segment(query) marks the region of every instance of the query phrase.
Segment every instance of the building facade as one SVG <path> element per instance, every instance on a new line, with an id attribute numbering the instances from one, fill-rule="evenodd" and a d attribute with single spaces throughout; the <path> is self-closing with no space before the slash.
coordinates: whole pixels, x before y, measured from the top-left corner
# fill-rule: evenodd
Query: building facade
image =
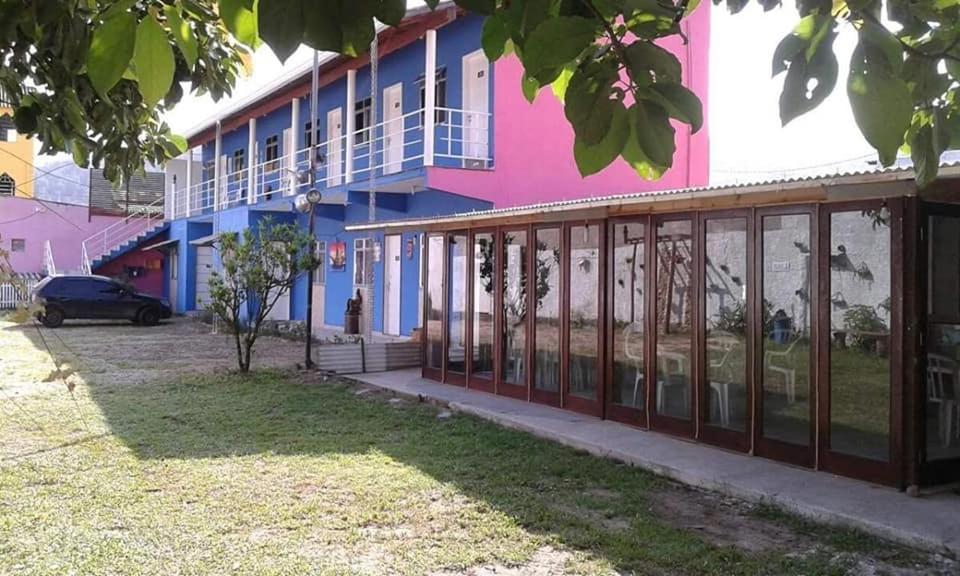
<path id="1" fill-rule="evenodd" d="M 9 106 L 6 94 L 0 88 L 0 196 L 15 197 L 32 197 L 34 192 L 34 143 L 33 139 L 22 136 L 17 131 L 13 121 L 13 110 Z"/>
<path id="2" fill-rule="evenodd" d="M 316 236 L 326 257 L 314 279 L 314 323 L 341 327 L 346 299 L 368 286 L 361 267 L 370 258 L 374 263 L 373 323 L 375 331 L 406 336 L 419 325 L 422 237 L 414 231 L 388 236 L 350 233 L 345 227 L 356 223 L 438 215 L 528 203 L 705 184 L 708 173 L 707 128 L 695 135 L 679 126 L 674 167 L 657 183 L 642 182 L 628 165 L 619 161 L 594 176 L 581 179 L 572 157 L 573 135 L 559 101 L 545 89 L 531 106 L 520 91 L 521 65 L 512 55 L 490 64 L 480 47 L 482 20 L 445 3 L 435 11 L 410 11 L 401 26 L 382 30 L 378 37 L 375 98 L 371 98 L 370 58 L 325 57 L 320 64 L 317 111 L 311 113 L 309 66 L 247 100 L 228 105 L 217 119 L 188 134 L 191 150 L 167 170 L 178 179 L 166 195 L 173 265 L 166 286 L 179 313 L 203 309 L 209 272 L 218 266 L 214 241 L 218 234 L 257 226 L 266 219 L 306 224 L 307 217 L 292 211 L 292 198 L 309 188 L 310 145 L 317 142 L 316 184 L 323 197 L 316 211 Z M 689 43 L 669 43 L 683 64 L 686 83 L 706 102 L 706 60 L 709 37 L 709 12 L 702 9 L 684 23 Z M 274 319 L 304 319 L 308 278 L 304 278 L 274 312 Z"/>
<path id="3" fill-rule="evenodd" d="M 694 189 L 537 205 L 454 216 L 348 226 L 348 231 L 402 234 L 410 230 L 426 231 L 423 309 L 423 377 L 446 383 L 564 408 L 796 465 L 904 488 L 960 481 L 960 169 L 945 165 L 938 183 L 919 191 L 909 170 L 752 185 Z"/>

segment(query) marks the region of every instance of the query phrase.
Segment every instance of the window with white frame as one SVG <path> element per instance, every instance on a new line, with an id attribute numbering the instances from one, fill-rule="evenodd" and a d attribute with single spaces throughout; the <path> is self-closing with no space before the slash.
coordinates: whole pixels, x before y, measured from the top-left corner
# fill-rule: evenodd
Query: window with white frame
<path id="1" fill-rule="evenodd" d="M 12 177 L 5 173 L 0 174 L 0 196 L 13 196 L 15 192 L 16 188 L 16 182 Z"/>
<path id="2" fill-rule="evenodd" d="M 11 238 L 11 253 L 20 253 L 25 252 L 26 243 L 26 239 L 15 238 Z"/>
<path id="3" fill-rule="evenodd" d="M 356 134 L 355 143 L 360 144 L 368 142 L 370 137 L 371 117 L 371 100 L 368 96 L 368 98 L 355 102 L 355 126 Z"/>
<path id="4" fill-rule="evenodd" d="M 317 145 L 320 145 L 322 143 L 320 139 L 320 126 L 318 121 L 317 127 L 315 130 L 311 130 L 312 126 L 312 122 L 307 121 L 304 126 L 304 135 L 303 139 L 305 148 L 309 147 L 313 145 L 313 138 L 315 137 L 317 141 Z"/>
<path id="5" fill-rule="evenodd" d="M 436 124 L 444 124 L 447 120 L 447 111 L 442 109 L 447 107 L 446 92 L 446 68 L 441 68 L 436 71 L 435 82 L 435 107 L 439 109 L 435 111 L 435 120 Z M 417 81 L 419 89 L 420 115 L 421 126 L 424 124 L 426 103 L 425 98 L 425 76 L 420 76 Z"/>
<path id="6" fill-rule="evenodd" d="M 326 241 L 316 241 L 316 250 L 315 255 L 319 263 L 314 272 L 314 284 L 320 285 L 325 284 L 326 256 Z"/>
<path id="7" fill-rule="evenodd" d="M 367 258 L 372 257 L 371 252 L 371 242 L 369 238 L 354 239 L 354 284 L 359 286 L 366 285 L 365 269 Z"/>
<path id="8" fill-rule="evenodd" d="M 279 146 L 279 135 L 268 136 L 265 142 L 265 149 L 264 153 L 265 167 L 265 172 L 272 172 L 279 169 L 279 161 L 278 163 L 280 149 Z"/>
<path id="9" fill-rule="evenodd" d="M 229 180 L 233 183 L 241 182 L 243 178 L 243 171 L 246 167 L 245 162 L 245 149 L 241 148 L 236 150 L 235 150 L 231 159 L 231 165 L 228 171 L 230 175 Z"/>

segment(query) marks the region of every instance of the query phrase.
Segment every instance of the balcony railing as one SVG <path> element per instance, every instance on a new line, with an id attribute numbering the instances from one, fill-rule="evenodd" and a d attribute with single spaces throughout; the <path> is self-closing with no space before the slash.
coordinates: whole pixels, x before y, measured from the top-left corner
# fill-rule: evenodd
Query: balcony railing
<path id="1" fill-rule="evenodd" d="M 340 135 L 319 144 L 316 148 L 316 185 L 320 190 L 331 189 L 350 182 L 369 181 L 372 172 L 380 179 L 425 166 L 424 109 L 419 109 L 354 132 L 352 156 L 349 163 L 347 156 L 348 136 Z M 247 167 L 215 178 L 207 174 L 202 182 L 173 192 L 173 218 L 193 216 L 231 208 L 242 204 L 268 201 L 306 191 L 309 185 L 310 147 L 254 165 L 252 170 L 253 186 L 250 186 L 251 170 Z M 436 107 L 436 121 L 434 129 L 432 165 L 444 167 L 485 168 L 491 165 L 490 143 L 491 113 Z M 373 137 L 374 154 L 372 163 L 369 137 Z"/>

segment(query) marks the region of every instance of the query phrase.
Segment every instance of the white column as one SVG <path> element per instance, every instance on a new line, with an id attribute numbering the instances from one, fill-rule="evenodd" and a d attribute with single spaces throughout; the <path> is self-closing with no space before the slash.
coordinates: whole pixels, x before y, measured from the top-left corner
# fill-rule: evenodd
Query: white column
<path id="1" fill-rule="evenodd" d="M 214 159 L 215 163 L 214 168 L 214 197 L 213 202 L 214 212 L 220 209 L 221 183 L 221 162 L 222 144 L 221 125 L 219 121 L 216 123 Z"/>
<path id="2" fill-rule="evenodd" d="M 191 207 L 190 201 L 191 197 L 191 190 L 193 182 L 193 161 L 194 153 L 192 148 L 188 148 L 186 155 L 186 181 L 184 189 L 185 201 L 185 216 L 189 218 Z"/>
<path id="3" fill-rule="evenodd" d="M 437 53 L 436 30 L 431 29 L 426 31 L 425 70 L 424 82 L 425 96 L 423 151 L 423 165 L 428 166 L 434 166 L 435 113 L 436 103 L 436 59 Z"/>
<path id="4" fill-rule="evenodd" d="M 290 149 L 287 167 L 294 172 L 288 172 L 286 176 L 288 180 L 290 189 L 290 194 L 294 194 L 298 191 L 299 178 L 298 180 L 299 168 L 299 164 L 298 151 L 301 149 L 298 143 L 301 123 L 300 114 L 299 98 L 293 98 L 291 102 L 291 129 L 289 141 Z"/>
<path id="5" fill-rule="evenodd" d="M 346 119 L 345 182 L 350 184 L 353 180 L 353 170 L 355 131 L 355 112 L 356 90 L 356 70 L 349 70 L 347 73 L 347 100 L 345 109 Z"/>
<path id="6" fill-rule="evenodd" d="M 247 204 L 253 204 L 256 200 L 256 168 L 257 164 L 256 147 L 257 138 L 256 137 L 256 127 L 257 125 L 256 118 L 249 118 L 248 125 L 247 168 Z"/>

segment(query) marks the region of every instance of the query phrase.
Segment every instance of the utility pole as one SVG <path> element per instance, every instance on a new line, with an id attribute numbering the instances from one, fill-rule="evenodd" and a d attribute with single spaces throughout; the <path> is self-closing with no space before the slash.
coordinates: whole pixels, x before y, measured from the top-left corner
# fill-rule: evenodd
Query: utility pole
<path id="1" fill-rule="evenodd" d="M 310 140 L 311 144 L 309 150 L 309 183 L 310 189 L 307 194 L 308 200 L 319 200 L 319 194 L 316 186 L 317 162 L 317 124 L 318 116 L 317 112 L 318 104 L 318 51 L 314 49 L 313 58 L 310 111 Z M 313 368 L 312 353 L 312 317 L 314 280 L 317 270 L 312 270 L 308 276 L 306 311 L 305 369 Z M 315 258 L 317 244 L 314 230 L 315 224 L 315 201 L 310 201 L 309 206 L 309 217 L 308 226 L 310 237 L 309 248 Z M 294 126 L 292 140 L 296 143 L 297 126 Z M 320 255 L 320 265 L 323 266 L 323 255 Z M 295 155 L 296 145 L 291 153 Z"/>
<path id="2" fill-rule="evenodd" d="M 376 218 L 376 158 L 378 95 L 377 81 L 378 63 L 378 37 L 376 33 L 370 47 L 370 89 L 371 113 L 369 142 L 369 184 L 368 223 L 374 223 Z M 374 234 L 372 230 L 368 233 L 366 254 L 364 260 L 366 287 L 366 296 L 364 300 L 368 303 L 368 313 L 364 315 L 364 337 L 372 340 L 373 320 L 375 305 L 374 272 Z"/>

